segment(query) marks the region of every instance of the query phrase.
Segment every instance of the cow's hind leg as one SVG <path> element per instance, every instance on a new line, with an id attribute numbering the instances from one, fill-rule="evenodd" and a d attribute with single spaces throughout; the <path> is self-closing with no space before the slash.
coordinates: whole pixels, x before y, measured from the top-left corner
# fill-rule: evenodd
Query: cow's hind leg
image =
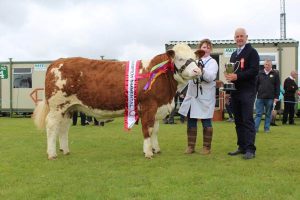
<path id="1" fill-rule="evenodd" d="M 62 116 L 60 112 L 56 111 L 50 111 L 46 118 L 46 122 L 47 140 L 47 149 L 48 159 L 51 160 L 56 159 L 57 156 L 56 151 L 56 140 L 59 129 L 61 119 L 62 121 Z"/>
<path id="2" fill-rule="evenodd" d="M 68 134 L 70 126 L 72 122 L 70 118 L 66 117 L 63 117 L 61 121 L 60 120 L 60 124 L 58 132 L 59 138 L 60 150 L 64 152 L 63 153 L 64 155 L 68 155 L 70 153 L 69 149 L 68 140 Z"/>
<path id="3" fill-rule="evenodd" d="M 160 149 L 158 141 L 158 137 L 159 125 L 159 120 L 156 120 L 154 124 L 154 128 L 151 135 L 151 141 L 153 153 L 160 153 Z"/>

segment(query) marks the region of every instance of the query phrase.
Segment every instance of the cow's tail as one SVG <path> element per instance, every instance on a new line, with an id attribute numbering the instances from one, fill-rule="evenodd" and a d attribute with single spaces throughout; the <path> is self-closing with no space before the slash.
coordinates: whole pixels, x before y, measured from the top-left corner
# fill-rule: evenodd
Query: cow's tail
<path id="1" fill-rule="evenodd" d="M 34 123 L 39 130 L 45 130 L 46 124 L 46 116 L 48 115 L 49 111 L 49 107 L 48 103 L 44 100 L 40 102 L 39 102 L 35 109 L 32 117 L 34 121 Z"/>

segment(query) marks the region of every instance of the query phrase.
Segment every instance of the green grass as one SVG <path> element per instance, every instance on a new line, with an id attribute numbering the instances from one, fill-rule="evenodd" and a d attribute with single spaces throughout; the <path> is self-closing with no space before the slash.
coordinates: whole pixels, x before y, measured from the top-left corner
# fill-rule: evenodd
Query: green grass
<path id="1" fill-rule="evenodd" d="M 142 150 L 143 138 L 141 132 L 141 125 L 137 126 L 129 133 L 123 131 L 123 118 L 118 119 L 102 127 L 86 126 L 71 127 L 69 138 L 71 155 L 65 157 L 59 151 L 57 161 L 48 161 L 46 155 L 46 134 L 38 132 L 34 127 L 30 118 L 0 118 L 0 199 L 10 200 L 21 199 L 80 199 L 139 199 L 181 199 L 233 199 L 253 200 L 262 199 L 279 200 L 300 199 L 300 122 L 298 118 L 295 126 L 285 126 L 271 127 L 271 134 L 258 133 L 256 140 L 257 152 L 256 158 L 252 160 L 243 160 L 241 156 L 233 157 L 227 156 L 228 152 L 236 149 L 236 137 L 233 123 L 221 122 L 214 122 L 213 153 L 208 156 L 202 156 L 198 153 L 191 155 L 183 155 L 186 145 L 186 125 L 160 125 L 159 141 L 162 153 L 149 160 L 145 159 Z M 199 153 L 202 142 L 202 135 L 199 130 L 197 149 Z"/>

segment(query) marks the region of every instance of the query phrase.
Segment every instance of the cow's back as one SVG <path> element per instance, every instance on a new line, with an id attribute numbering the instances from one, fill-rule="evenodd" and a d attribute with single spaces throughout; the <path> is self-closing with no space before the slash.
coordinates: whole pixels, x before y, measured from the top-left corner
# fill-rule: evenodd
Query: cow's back
<path id="1" fill-rule="evenodd" d="M 46 100 L 47 100 L 56 95 L 61 91 L 66 100 L 71 96 L 77 98 L 81 103 L 94 109 L 109 110 L 119 110 L 124 109 L 125 101 L 124 91 L 125 71 L 125 62 L 95 60 L 77 57 L 78 58 L 72 58 L 60 59 L 52 63 L 47 70 L 45 88 Z"/>

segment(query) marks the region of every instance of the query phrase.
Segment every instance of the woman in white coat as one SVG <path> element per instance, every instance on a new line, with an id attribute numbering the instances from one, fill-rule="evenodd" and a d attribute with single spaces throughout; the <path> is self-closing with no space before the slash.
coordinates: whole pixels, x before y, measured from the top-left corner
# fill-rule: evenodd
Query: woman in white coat
<path id="1" fill-rule="evenodd" d="M 210 154 L 211 150 L 211 144 L 213 132 L 212 121 L 213 116 L 215 107 L 216 97 L 216 84 L 215 80 L 217 76 L 218 69 L 218 65 L 215 59 L 210 56 L 212 49 L 212 44 L 209 39 L 205 39 L 200 42 L 199 47 L 200 49 L 205 51 L 205 55 L 199 60 L 199 66 L 202 66 L 202 75 L 196 79 L 189 81 L 187 93 L 183 102 L 179 110 L 179 113 L 187 117 L 187 132 L 188 146 L 185 152 L 186 154 L 190 154 L 195 152 L 195 147 L 197 136 L 197 123 L 198 119 L 201 119 L 203 130 L 203 146 L 201 154 L 205 155 Z"/>

